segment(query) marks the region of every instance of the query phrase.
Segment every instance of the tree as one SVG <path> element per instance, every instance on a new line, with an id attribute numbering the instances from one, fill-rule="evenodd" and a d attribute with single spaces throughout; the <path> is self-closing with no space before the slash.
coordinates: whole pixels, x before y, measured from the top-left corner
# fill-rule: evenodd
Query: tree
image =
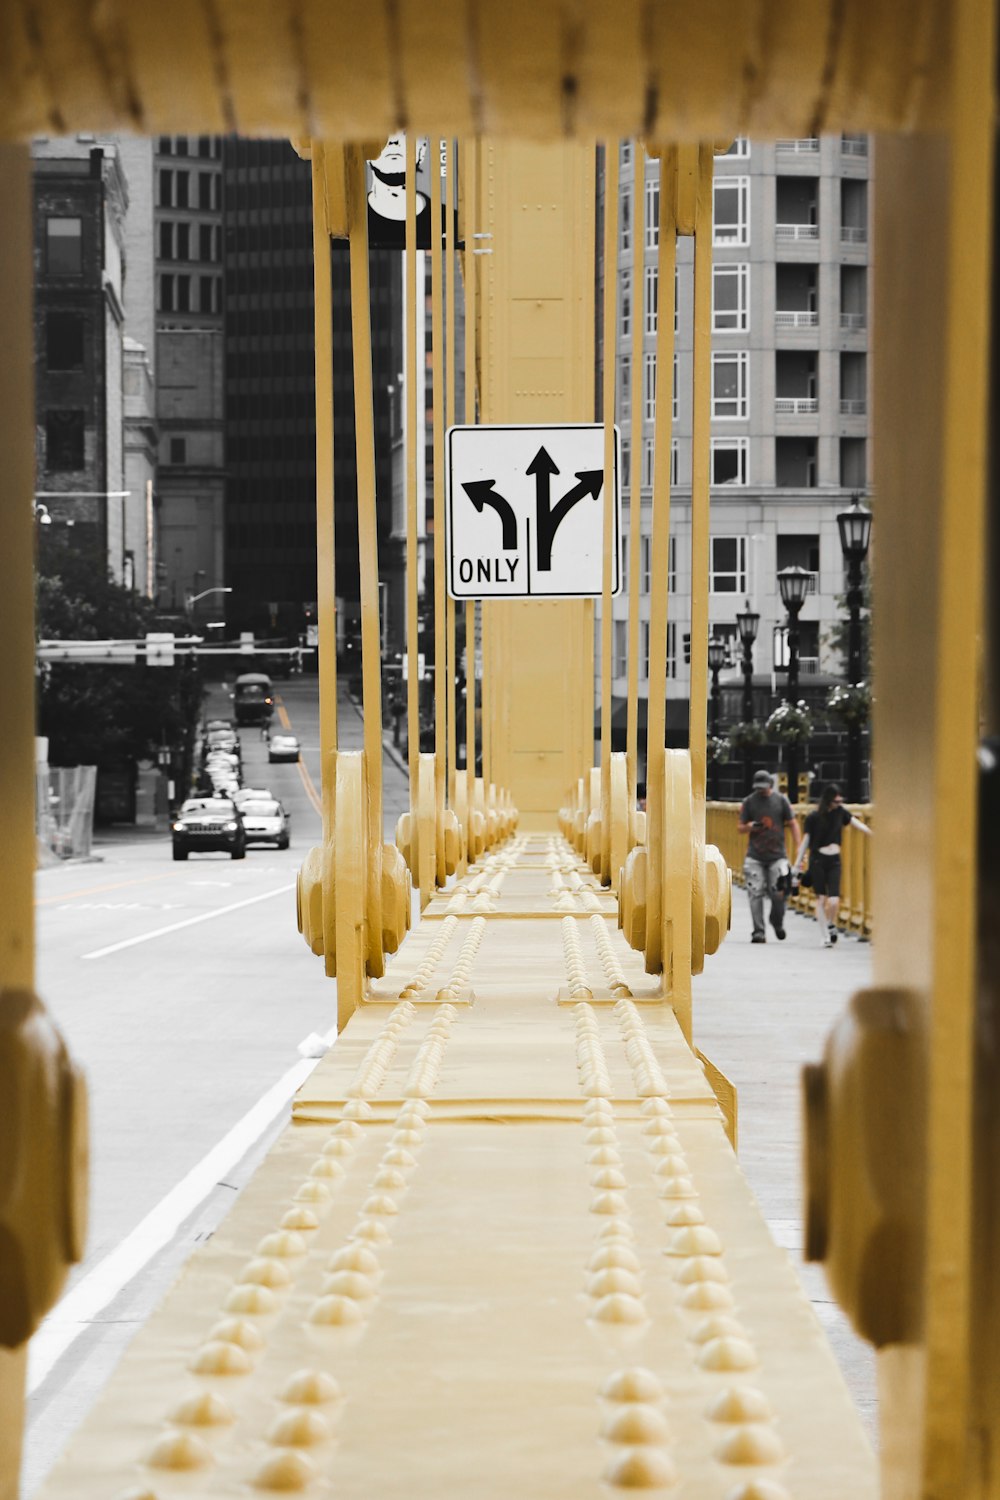
<path id="1" fill-rule="evenodd" d="M 51 765 L 91 764 L 108 768 L 154 757 L 160 744 L 188 746 L 202 696 L 200 674 L 192 658 L 173 668 L 148 668 L 143 664 L 119 667 L 70 663 L 48 663 L 38 679 L 38 732 L 48 737 Z M 91 557 L 67 547 L 42 547 L 38 561 L 36 622 L 38 639 L 138 639 L 155 627 L 155 608 L 152 602 L 117 584 Z"/>

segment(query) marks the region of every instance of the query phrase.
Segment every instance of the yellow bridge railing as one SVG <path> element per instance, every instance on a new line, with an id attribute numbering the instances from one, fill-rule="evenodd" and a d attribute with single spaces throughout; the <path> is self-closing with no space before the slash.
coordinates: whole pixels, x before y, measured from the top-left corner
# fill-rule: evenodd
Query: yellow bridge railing
<path id="1" fill-rule="evenodd" d="M 872 934 L 872 841 L 846 828 L 843 835 L 841 895 L 837 923 L 839 930 L 869 939 Z M 712 802 L 707 805 L 706 841 L 721 850 L 736 882 L 743 884 L 743 863 L 746 851 L 746 836 L 736 832 L 740 803 Z M 805 915 L 814 914 L 815 898 L 812 888 L 800 887 L 798 894 L 790 899 L 791 908 Z M 850 806 L 851 815 L 873 827 L 873 807 L 869 804 Z M 801 824 L 810 809 L 800 806 L 795 810 Z M 790 830 L 786 834 L 789 857 L 794 853 Z"/>

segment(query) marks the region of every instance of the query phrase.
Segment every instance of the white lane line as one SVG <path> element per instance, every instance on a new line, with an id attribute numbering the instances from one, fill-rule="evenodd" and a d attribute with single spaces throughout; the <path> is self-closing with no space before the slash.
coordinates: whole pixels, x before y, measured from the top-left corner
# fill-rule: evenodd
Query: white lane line
<path id="1" fill-rule="evenodd" d="M 295 889 L 294 884 L 288 884 L 270 891 L 172 924 L 142 935 L 82 955 L 82 959 L 97 959 L 194 925 L 220 917 L 228 913 L 260 902 Z"/>
<path id="2" fill-rule="evenodd" d="M 30 1343 L 28 1367 L 28 1394 L 35 1392 L 60 1358 L 96 1317 L 169 1241 L 214 1188 L 246 1154 L 317 1065 L 315 1057 L 296 1062 L 198 1164 L 157 1205 L 128 1236 L 69 1291 L 47 1317 Z M 335 1026 L 322 1039 L 332 1045 L 337 1035 Z"/>

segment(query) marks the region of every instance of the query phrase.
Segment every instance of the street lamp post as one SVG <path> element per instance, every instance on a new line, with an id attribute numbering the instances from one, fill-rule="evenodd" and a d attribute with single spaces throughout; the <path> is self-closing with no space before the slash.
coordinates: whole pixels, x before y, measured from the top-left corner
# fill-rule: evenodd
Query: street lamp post
<path id="1" fill-rule="evenodd" d="M 708 645 L 708 661 L 712 679 L 710 703 L 710 733 L 713 739 L 717 738 L 719 731 L 719 719 L 720 699 L 719 674 L 726 659 L 726 646 L 722 640 L 712 637 Z M 710 795 L 713 800 L 718 799 L 718 765 L 713 753 L 710 776 Z"/>
<path id="2" fill-rule="evenodd" d="M 842 551 L 847 567 L 847 603 L 849 612 L 847 673 L 849 686 L 856 686 L 861 682 L 863 674 L 861 638 L 861 608 L 863 600 L 863 568 L 870 544 L 872 513 L 861 504 L 861 495 L 855 492 L 850 509 L 837 515 Z M 862 793 L 861 756 L 861 723 L 853 717 L 848 720 L 847 796 L 850 802 L 860 801 Z"/>
<path id="3" fill-rule="evenodd" d="M 777 574 L 781 598 L 788 614 L 787 640 L 788 644 L 788 668 L 787 685 L 788 701 L 794 708 L 798 687 L 799 657 L 799 617 L 813 575 L 801 566 L 795 565 L 781 570 Z M 798 745 L 791 741 L 787 746 L 786 758 L 789 800 L 795 805 L 798 801 Z"/>
<path id="4" fill-rule="evenodd" d="M 748 725 L 753 719 L 753 647 L 759 630 L 760 614 L 751 610 L 749 600 L 746 600 L 744 611 L 737 614 L 736 620 L 742 651 L 743 692 L 742 705 L 742 721 Z M 743 752 L 745 793 L 749 793 L 752 788 L 753 751 L 749 745 L 745 743 Z"/>

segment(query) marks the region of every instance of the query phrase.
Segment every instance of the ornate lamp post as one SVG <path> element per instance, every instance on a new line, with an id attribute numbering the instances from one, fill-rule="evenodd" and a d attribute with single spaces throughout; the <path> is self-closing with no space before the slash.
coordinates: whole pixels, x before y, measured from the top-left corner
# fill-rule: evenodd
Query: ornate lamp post
<path id="1" fill-rule="evenodd" d="M 737 614 L 736 621 L 742 649 L 743 694 L 742 703 L 742 719 L 745 725 L 753 720 L 753 649 L 759 628 L 760 614 L 750 609 L 750 602 L 746 600 L 744 611 Z M 749 745 L 744 745 L 744 792 L 749 793 L 752 788 L 752 770 L 753 754 Z"/>
<path id="2" fill-rule="evenodd" d="M 797 698 L 799 659 L 799 618 L 813 574 L 797 565 L 780 570 L 777 575 L 781 598 L 788 614 L 787 638 L 788 642 L 788 673 L 787 682 L 788 702 L 794 706 Z M 798 800 L 798 746 L 794 743 L 788 743 L 786 757 L 789 799 L 794 806 Z"/>
<path id="3" fill-rule="evenodd" d="M 711 737 L 718 737 L 720 699 L 719 674 L 726 661 L 726 644 L 721 640 L 712 636 L 708 644 L 708 662 L 712 677 L 709 724 Z M 712 758 L 710 779 L 710 795 L 714 801 L 718 796 L 718 771 L 716 759 Z"/>
<path id="4" fill-rule="evenodd" d="M 861 504 L 861 495 L 855 492 L 850 509 L 837 515 L 842 551 L 847 567 L 847 602 L 849 611 L 847 676 L 849 686 L 859 685 L 863 674 L 861 655 L 861 609 L 863 598 L 863 568 L 870 544 L 872 513 Z M 862 794 L 861 759 L 860 747 L 861 726 L 857 719 L 848 720 L 847 796 L 849 801 L 859 801 Z"/>

